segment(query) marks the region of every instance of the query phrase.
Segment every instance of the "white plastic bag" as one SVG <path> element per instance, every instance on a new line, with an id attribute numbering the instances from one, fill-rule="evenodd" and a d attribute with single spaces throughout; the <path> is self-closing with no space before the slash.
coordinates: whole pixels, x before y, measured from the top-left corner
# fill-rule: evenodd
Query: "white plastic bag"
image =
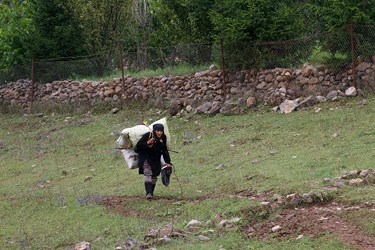
<path id="1" fill-rule="evenodd" d="M 137 153 L 132 149 L 125 149 L 121 151 L 124 157 L 125 161 L 128 166 L 129 169 L 134 169 L 138 168 L 138 153 Z M 161 166 L 165 166 L 166 163 L 163 157 L 162 155 L 160 160 L 161 162 Z"/>
<path id="2" fill-rule="evenodd" d="M 157 123 L 163 124 L 164 128 L 164 134 L 166 135 L 167 139 L 167 147 L 170 148 L 170 144 L 171 142 L 169 129 L 167 123 L 167 118 L 165 117 L 161 119 L 154 122 L 150 125 L 148 127 L 145 125 L 139 125 L 129 128 L 127 128 L 123 129 L 119 137 L 116 142 L 119 147 L 119 148 L 124 149 L 135 149 L 134 148 L 139 140 L 144 134 L 148 132 L 152 132 L 153 128 L 153 125 Z"/>
<path id="3" fill-rule="evenodd" d="M 139 140 L 145 133 L 150 132 L 151 132 L 149 128 L 147 126 L 143 125 L 139 125 L 129 128 L 125 128 L 121 133 L 119 137 L 116 142 L 121 149 L 134 149 L 134 148 Z"/>
<path id="4" fill-rule="evenodd" d="M 125 149 L 121 151 L 124 157 L 125 161 L 128 166 L 129 169 L 134 169 L 138 168 L 138 154 L 132 149 Z"/>

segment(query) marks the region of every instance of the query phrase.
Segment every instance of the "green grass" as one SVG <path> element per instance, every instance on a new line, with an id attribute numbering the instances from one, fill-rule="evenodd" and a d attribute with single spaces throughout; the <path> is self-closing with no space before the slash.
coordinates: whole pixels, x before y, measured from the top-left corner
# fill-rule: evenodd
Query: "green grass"
<path id="1" fill-rule="evenodd" d="M 326 51 L 323 51 L 321 47 L 322 46 L 316 46 L 313 51 L 311 55 L 309 57 L 307 61 L 311 64 L 315 66 L 317 66 L 323 64 L 328 64 L 332 66 L 331 64 L 336 61 L 337 64 L 337 61 L 348 61 L 348 56 L 343 54 L 339 52 L 337 52 L 333 55 Z"/>
<path id="2" fill-rule="evenodd" d="M 172 149 L 180 152 L 171 154 L 176 171 L 168 188 L 162 186 L 160 179 L 155 194 L 165 198 L 149 202 L 144 199 L 143 179 L 136 170 L 128 170 L 123 159 L 114 149 L 117 137 L 110 134 L 134 125 L 143 118 L 153 121 L 162 117 L 140 106 L 130 106 L 116 115 L 99 113 L 88 115 L 71 114 L 72 120 L 64 121 L 67 115 L 57 114 L 42 117 L 0 114 L 0 223 L 0 244 L 2 249 L 68 249 L 82 241 L 90 241 L 93 249 L 113 249 L 117 242 L 123 242 L 129 237 L 142 241 L 150 228 L 159 228 L 171 223 L 177 228 L 186 229 L 185 225 L 191 220 L 215 221 L 216 213 L 227 219 L 238 217 L 243 218 L 238 229 L 213 234 L 208 242 L 199 241 L 195 234 L 189 234 L 186 240 L 174 239 L 166 245 L 156 245 L 157 249 L 276 249 L 351 249 L 347 244 L 329 236 L 315 238 L 305 237 L 301 240 L 272 238 L 267 240 L 256 240 L 247 238 L 240 229 L 247 223 L 245 213 L 260 204 L 256 200 L 233 198 L 244 190 L 255 194 L 284 195 L 297 192 L 301 193 L 320 189 L 324 186 L 323 179 L 339 177 L 343 171 L 374 168 L 375 150 L 375 97 L 368 98 L 368 105 L 358 106 L 358 98 L 323 105 L 320 114 L 308 109 L 285 115 L 267 111 L 253 112 L 239 116 L 198 116 L 169 118 L 168 123 L 172 137 Z M 374 186 L 342 188 L 336 200 L 345 204 L 361 202 L 374 202 Z M 95 201 L 108 196 L 128 197 L 118 205 L 123 214 L 108 209 Z M 374 235 L 374 213 L 352 214 L 350 218 L 367 218 L 358 221 L 370 235 Z M 223 170 L 214 169 L 221 163 L 225 164 Z M 259 221 L 266 219 L 263 215 L 259 214 Z M 193 143 L 185 145 L 187 137 Z M 269 216 L 277 216 L 276 210 Z M 217 227 L 207 225 L 208 229 Z"/>
<path id="3" fill-rule="evenodd" d="M 175 66 L 171 66 L 163 68 L 149 69 L 144 70 L 140 71 L 130 70 L 124 70 L 124 75 L 130 75 L 133 77 L 153 77 L 163 75 L 184 75 L 193 73 L 209 69 L 210 65 L 191 65 L 182 63 Z M 106 75 L 103 78 L 103 80 L 109 80 L 115 78 L 121 78 L 123 73 L 119 70 Z M 71 78 L 79 81 L 86 80 L 93 81 L 97 81 L 98 77 L 96 76 L 82 76 L 76 75 Z"/>

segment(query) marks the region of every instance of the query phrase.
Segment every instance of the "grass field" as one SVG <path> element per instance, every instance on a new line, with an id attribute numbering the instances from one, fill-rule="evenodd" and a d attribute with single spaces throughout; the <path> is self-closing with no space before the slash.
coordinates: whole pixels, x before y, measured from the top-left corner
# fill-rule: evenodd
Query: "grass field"
<path id="1" fill-rule="evenodd" d="M 133 126 L 143 120 L 151 122 L 163 117 L 165 113 L 132 104 L 115 114 L 71 114 L 69 118 L 61 114 L 46 114 L 40 116 L 13 114 L 0 114 L 0 249 L 73 249 L 76 244 L 85 241 L 91 243 L 91 249 L 126 249 L 125 244 L 135 243 L 134 249 L 140 248 L 142 244 L 159 249 L 363 249 L 375 246 L 375 185 L 371 183 L 355 186 L 348 185 L 327 191 L 324 178 L 336 179 L 345 171 L 368 169 L 375 169 L 375 96 L 366 98 L 368 105 L 359 105 L 361 99 L 347 99 L 320 105 L 322 111 L 316 114 L 313 109 L 300 110 L 286 115 L 272 112 L 267 107 L 260 107 L 260 111 L 249 111 L 247 115 L 210 117 L 194 115 L 187 117 L 168 117 L 172 149 L 171 155 L 175 170 L 169 187 L 164 187 L 159 180 L 156 190 L 156 199 L 150 202 L 144 198 L 143 179 L 136 170 L 128 170 L 121 154 L 115 150 L 118 133 L 124 128 Z M 277 203 L 278 197 L 309 192 L 321 195 L 321 199 L 310 204 Z M 193 218 L 203 224 L 195 226 L 186 226 Z M 170 232 L 153 234 L 152 229 Z M 279 225 L 281 229 L 272 231 L 273 227 Z M 234 218 L 240 218 L 238 222 L 229 222 Z M 224 167 L 216 169 L 222 163 Z"/>

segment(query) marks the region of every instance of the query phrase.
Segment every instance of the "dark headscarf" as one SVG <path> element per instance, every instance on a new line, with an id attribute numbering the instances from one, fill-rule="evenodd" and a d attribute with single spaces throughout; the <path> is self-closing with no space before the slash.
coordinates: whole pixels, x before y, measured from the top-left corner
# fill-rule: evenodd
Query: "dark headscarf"
<path id="1" fill-rule="evenodd" d="M 153 125 L 153 130 L 156 131 L 164 131 L 164 125 L 159 123 L 157 123 Z"/>

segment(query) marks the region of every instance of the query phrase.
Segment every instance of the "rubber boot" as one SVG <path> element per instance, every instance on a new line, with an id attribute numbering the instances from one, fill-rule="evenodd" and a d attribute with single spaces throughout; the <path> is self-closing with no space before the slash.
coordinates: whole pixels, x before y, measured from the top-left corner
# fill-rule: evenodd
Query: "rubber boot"
<path id="1" fill-rule="evenodd" d="M 151 182 L 145 182 L 145 186 L 146 196 L 147 199 L 152 199 L 153 195 L 152 184 Z"/>
<path id="2" fill-rule="evenodd" d="M 152 190 L 151 188 L 152 193 L 151 191 L 152 197 L 154 195 L 154 191 L 156 186 L 156 184 L 152 184 Z"/>

